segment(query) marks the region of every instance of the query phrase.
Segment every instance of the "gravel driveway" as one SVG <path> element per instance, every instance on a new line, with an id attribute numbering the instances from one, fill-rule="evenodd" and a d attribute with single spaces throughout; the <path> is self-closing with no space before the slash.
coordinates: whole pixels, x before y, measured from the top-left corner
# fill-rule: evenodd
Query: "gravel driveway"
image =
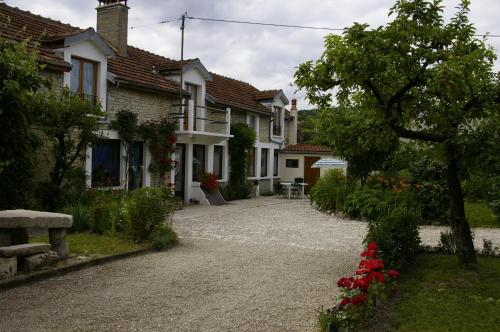
<path id="1" fill-rule="evenodd" d="M 307 201 L 288 201 L 270 197 L 235 202 L 224 206 L 192 206 L 176 213 L 173 226 L 181 238 L 182 244 L 166 252 L 155 253 L 98 266 L 0 293 L 0 330 L 5 331 L 262 331 L 316 331 L 316 311 L 322 306 L 331 306 L 337 294 L 336 280 L 341 276 L 352 272 L 357 262 L 366 223 L 338 219 L 313 210 Z M 422 233 L 430 243 L 439 237 L 440 228 L 425 228 Z M 487 234 L 500 241 L 500 232 L 494 231 Z"/>

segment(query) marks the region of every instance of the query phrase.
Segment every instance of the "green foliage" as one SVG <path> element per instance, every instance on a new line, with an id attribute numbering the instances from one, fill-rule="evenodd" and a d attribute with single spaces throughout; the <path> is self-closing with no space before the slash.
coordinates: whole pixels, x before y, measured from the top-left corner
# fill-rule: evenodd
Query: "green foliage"
<path id="1" fill-rule="evenodd" d="M 130 193 L 129 197 L 124 208 L 124 213 L 128 226 L 130 232 L 133 239 L 138 242 L 143 242 L 151 239 L 151 235 L 155 230 L 166 222 L 174 212 L 174 208 L 171 203 L 172 195 L 169 189 L 165 188 L 140 188 Z"/>
<path id="2" fill-rule="evenodd" d="M 441 252 L 449 254 L 452 254 L 456 252 L 456 248 L 455 241 L 453 235 L 450 231 L 444 231 L 440 233 L 440 239 L 439 244 L 438 246 Z"/>
<path id="3" fill-rule="evenodd" d="M 35 97 L 43 83 L 40 73 L 40 68 L 37 62 L 37 53 L 27 51 L 26 42 L 20 43 L 0 39 L 0 180 L 0 209 L 23 208 L 28 208 L 28 195 L 31 191 L 34 173 L 33 155 L 37 145 L 38 139 L 30 129 L 40 110 L 34 101 Z"/>
<path id="4" fill-rule="evenodd" d="M 223 189 L 221 192 L 226 200 L 240 199 L 247 198 L 250 194 L 253 186 L 250 186 L 247 180 L 247 153 L 253 146 L 256 140 L 256 135 L 255 131 L 243 123 L 236 123 L 231 126 L 231 134 L 233 137 L 229 139 L 229 149 L 230 167 L 231 171 L 229 175 L 229 182 Z"/>
<path id="5" fill-rule="evenodd" d="M 55 161 L 50 172 L 50 182 L 40 188 L 48 191 L 43 196 L 47 198 L 45 209 L 54 210 L 64 203 L 64 194 L 62 190 L 62 186 L 68 175 L 72 170 L 76 161 L 84 158 L 87 147 L 101 137 L 100 124 L 99 119 L 104 115 L 100 105 L 94 99 L 81 97 L 64 87 L 60 95 L 49 92 L 39 96 L 38 103 L 42 109 L 38 123 L 45 136 L 52 146 Z"/>
<path id="6" fill-rule="evenodd" d="M 149 169 L 150 172 L 159 175 L 161 184 L 164 183 L 165 174 L 172 169 L 175 164 L 174 163 L 171 157 L 174 152 L 175 154 L 175 144 L 176 142 L 175 131 L 177 123 L 166 118 L 162 118 L 157 121 L 149 121 L 144 123 L 139 126 L 138 131 L 140 135 L 147 143 L 152 156 L 152 160 Z"/>
<path id="7" fill-rule="evenodd" d="M 96 201 L 95 206 L 95 215 L 94 222 L 91 226 L 91 232 L 99 234 L 113 234 L 122 227 L 123 222 L 120 221 L 121 213 L 121 207 L 122 201 L 120 197 L 115 197 L 108 195 L 107 197 L 103 196 L 99 197 Z"/>
<path id="8" fill-rule="evenodd" d="M 394 192 L 388 189 L 383 189 L 365 186 L 357 188 L 357 189 L 346 197 L 344 205 L 344 210 L 349 216 L 357 218 L 365 218 L 369 220 L 375 221 L 392 214 L 404 214 L 413 215 L 417 220 L 421 221 L 421 211 L 418 203 L 412 190 L 404 190 L 400 192 Z"/>
<path id="9" fill-rule="evenodd" d="M 407 213 L 399 213 L 387 215 L 375 221 L 370 221 L 368 232 L 364 241 L 365 243 L 369 243 L 375 241 L 378 245 L 381 252 L 381 256 L 389 267 L 398 268 L 409 264 L 420 246 L 419 225 L 420 219 L 413 214 Z"/>
<path id="10" fill-rule="evenodd" d="M 134 141 L 136 137 L 138 132 L 138 128 L 137 115 L 130 111 L 125 110 L 121 110 L 115 115 L 115 119 L 110 122 L 110 129 L 118 131 L 120 138 L 124 141 L 129 144 Z"/>
<path id="11" fill-rule="evenodd" d="M 491 209 L 490 205 L 483 202 L 473 202 L 465 201 L 465 210 L 468 222 L 473 227 L 500 228 L 500 219 L 499 214 L 495 215 L 493 209 Z"/>
<path id="12" fill-rule="evenodd" d="M 70 233 L 79 232 L 89 231 L 94 224 L 94 206 L 85 205 L 81 202 L 76 202 L 68 204 L 63 208 L 61 212 L 65 214 L 73 215 L 73 224 L 70 230 Z"/>
<path id="13" fill-rule="evenodd" d="M 315 109 L 310 110 L 302 110 L 298 111 L 297 138 L 298 143 L 318 144 L 316 143 L 322 144 L 322 142 L 318 142 L 318 139 L 321 133 L 319 132 L 317 124 L 319 116 L 319 111 Z"/>
<path id="14" fill-rule="evenodd" d="M 326 174 L 318 179 L 314 187 L 311 188 L 310 195 L 311 202 L 320 210 L 328 212 L 344 211 L 344 204 L 346 196 L 354 190 L 354 184 L 347 179 L 343 174 L 341 170 L 329 170 Z"/>
<path id="15" fill-rule="evenodd" d="M 173 230 L 168 224 L 163 224 L 156 228 L 152 235 L 152 248 L 159 250 L 163 250 L 172 246 L 178 243 L 178 239 L 177 235 Z"/>
<path id="16" fill-rule="evenodd" d="M 421 156 L 419 159 L 411 163 L 409 167 L 411 182 L 418 186 L 417 197 L 422 206 L 422 218 L 427 223 L 449 224 L 449 213 L 450 205 L 448 188 L 446 180 L 446 170 L 444 165 L 434 158 L 427 156 Z"/>
<path id="17" fill-rule="evenodd" d="M 416 0 L 411 1 L 399 0 L 389 11 L 392 21 L 381 27 L 370 29 L 369 25 L 356 23 L 345 29 L 342 35 L 330 35 L 326 37 L 324 54 L 316 61 L 302 63 L 295 75 L 297 87 L 305 89 L 311 103 L 321 109 L 334 109 L 332 94 L 340 107 L 359 109 L 376 124 L 387 126 L 397 137 L 424 142 L 434 149 L 443 151 L 446 162 L 448 187 L 453 201 L 450 221 L 459 245 L 457 252 L 459 260 L 466 265 L 475 263 L 474 249 L 470 231 L 463 211 L 463 199 L 459 174 L 464 173 L 470 163 L 459 163 L 482 125 L 498 118 L 498 93 L 500 89 L 500 78 L 493 69 L 495 57 L 493 49 L 475 36 L 475 28 L 468 18 L 470 1 L 462 0 L 450 21 L 444 20 L 442 1 Z"/>

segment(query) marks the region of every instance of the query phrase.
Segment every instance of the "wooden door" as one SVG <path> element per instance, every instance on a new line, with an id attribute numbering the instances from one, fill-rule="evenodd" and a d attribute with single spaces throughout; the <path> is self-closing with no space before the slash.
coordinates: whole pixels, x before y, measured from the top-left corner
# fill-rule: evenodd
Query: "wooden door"
<path id="1" fill-rule="evenodd" d="M 320 159 L 319 157 L 306 157 L 308 156 L 304 157 L 304 182 L 308 184 L 305 188 L 305 193 L 308 193 L 311 187 L 312 188 L 313 187 L 320 176 L 320 169 L 318 168 L 311 168 L 311 167 L 314 163 Z"/>

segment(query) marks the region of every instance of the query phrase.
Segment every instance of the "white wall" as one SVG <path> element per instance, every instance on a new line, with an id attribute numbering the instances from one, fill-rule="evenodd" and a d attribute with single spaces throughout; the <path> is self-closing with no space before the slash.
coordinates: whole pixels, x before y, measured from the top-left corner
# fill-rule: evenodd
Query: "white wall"
<path id="1" fill-rule="evenodd" d="M 279 159 L 280 181 L 284 182 L 288 181 L 292 181 L 296 178 L 304 178 L 304 156 L 311 157 L 318 157 L 321 159 L 328 159 L 335 158 L 330 155 L 309 154 L 287 153 L 280 153 Z M 286 159 L 297 159 L 299 162 L 299 168 L 286 168 Z M 326 168 L 320 168 L 320 176 L 323 176 L 329 170 Z"/>
<path id="2" fill-rule="evenodd" d="M 64 48 L 64 60 L 70 64 L 72 56 L 74 56 L 93 61 L 98 63 L 98 70 L 97 91 L 103 110 L 106 111 L 107 99 L 107 58 L 97 46 L 92 41 L 86 40 L 77 44 L 71 45 Z M 71 72 L 65 72 L 63 80 L 65 86 L 70 87 L 70 82 Z"/>

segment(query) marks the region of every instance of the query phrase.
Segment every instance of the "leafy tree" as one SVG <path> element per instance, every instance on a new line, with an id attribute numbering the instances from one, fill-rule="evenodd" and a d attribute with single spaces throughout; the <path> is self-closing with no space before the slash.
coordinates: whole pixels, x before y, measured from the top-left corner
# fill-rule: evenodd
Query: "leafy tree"
<path id="1" fill-rule="evenodd" d="M 297 143 L 301 143 L 316 144 L 316 141 L 318 132 L 316 124 L 320 111 L 312 108 L 311 110 L 300 110 L 298 113 Z"/>
<path id="2" fill-rule="evenodd" d="M 306 90 L 310 101 L 322 108 L 331 108 L 334 92 L 339 104 L 355 104 L 387 126 L 400 138 L 421 141 L 440 151 L 446 165 L 451 208 L 450 223 L 456 244 L 459 261 L 465 265 L 476 264 L 476 258 L 470 228 L 465 216 L 462 187 L 459 173 L 464 165 L 460 162 L 465 151 L 464 144 L 475 131 L 478 124 L 488 122 L 492 115 L 498 112 L 498 77 L 493 71 L 494 51 L 475 37 L 475 29 L 468 19 L 470 0 L 462 0 L 450 22 L 444 23 L 442 1 L 412 0 L 398 0 L 389 13 L 393 20 L 384 26 L 369 30 L 368 25 L 356 23 L 345 30 L 342 36 L 331 35 L 326 38 L 324 54 L 315 63 L 309 61 L 301 65 L 296 74 L 296 84 Z"/>
<path id="3" fill-rule="evenodd" d="M 397 147 L 399 142 L 397 136 L 392 132 L 388 126 L 372 116 L 366 116 L 370 113 L 358 107 L 344 106 L 340 106 L 322 110 L 316 121 L 317 134 L 316 137 L 316 143 L 326 144 L 332 147 L 334 154 L 339 154 L 342 158 L 348 162 L 348 174 L 355 178 L 359 178 L 363 184 L 365 183 L 370 172 L 374 170 L 381 170 L 386 160 L 390 158 Z"/>
<path id="4" fill-rule="evenodd" d="M 37 138 L 30 129 L 33 120 L 39 113 L 33 98 L 43 84 L 43 80 L 39 71 L 40 67 L 37 63 L 37 53 L 27 51 L 26 43 L 17 43 L 0 39 L 0 189 L 0 209 L 27 207 L 27 195 L 30 191 L 34 174 L 34 166 L 33 155 L 38 142 Z"/>
<path id="5" fill-rule="evenodd" d="M 39 103 L 42 107 L 43 111 L 40 116 L 39 123 L 41 129 L 52 146 L 54 159 L 54 164 L 50 173 L 50 182 L 41 185 L 44 187 L 43 194 L 46 202 L 44 202 L 49 210 L 53 210 L 57 208 L 62 199 L 62 192 L 61 188 L 66 177 L 74 167 L 74 163 L 78 160 L 84 158 L 86 149 L 89 145 L 97 141 L 101 136 L 100 129 L 101 125 L 99 120 L 103 115 L 100 105 L 96 104 L 94 100 L 82 98 L 78 95 L 71 92 L 68 88 L 64 88 L 59 96 L 50 92 L 45 94 L 39 99 Z"/>

